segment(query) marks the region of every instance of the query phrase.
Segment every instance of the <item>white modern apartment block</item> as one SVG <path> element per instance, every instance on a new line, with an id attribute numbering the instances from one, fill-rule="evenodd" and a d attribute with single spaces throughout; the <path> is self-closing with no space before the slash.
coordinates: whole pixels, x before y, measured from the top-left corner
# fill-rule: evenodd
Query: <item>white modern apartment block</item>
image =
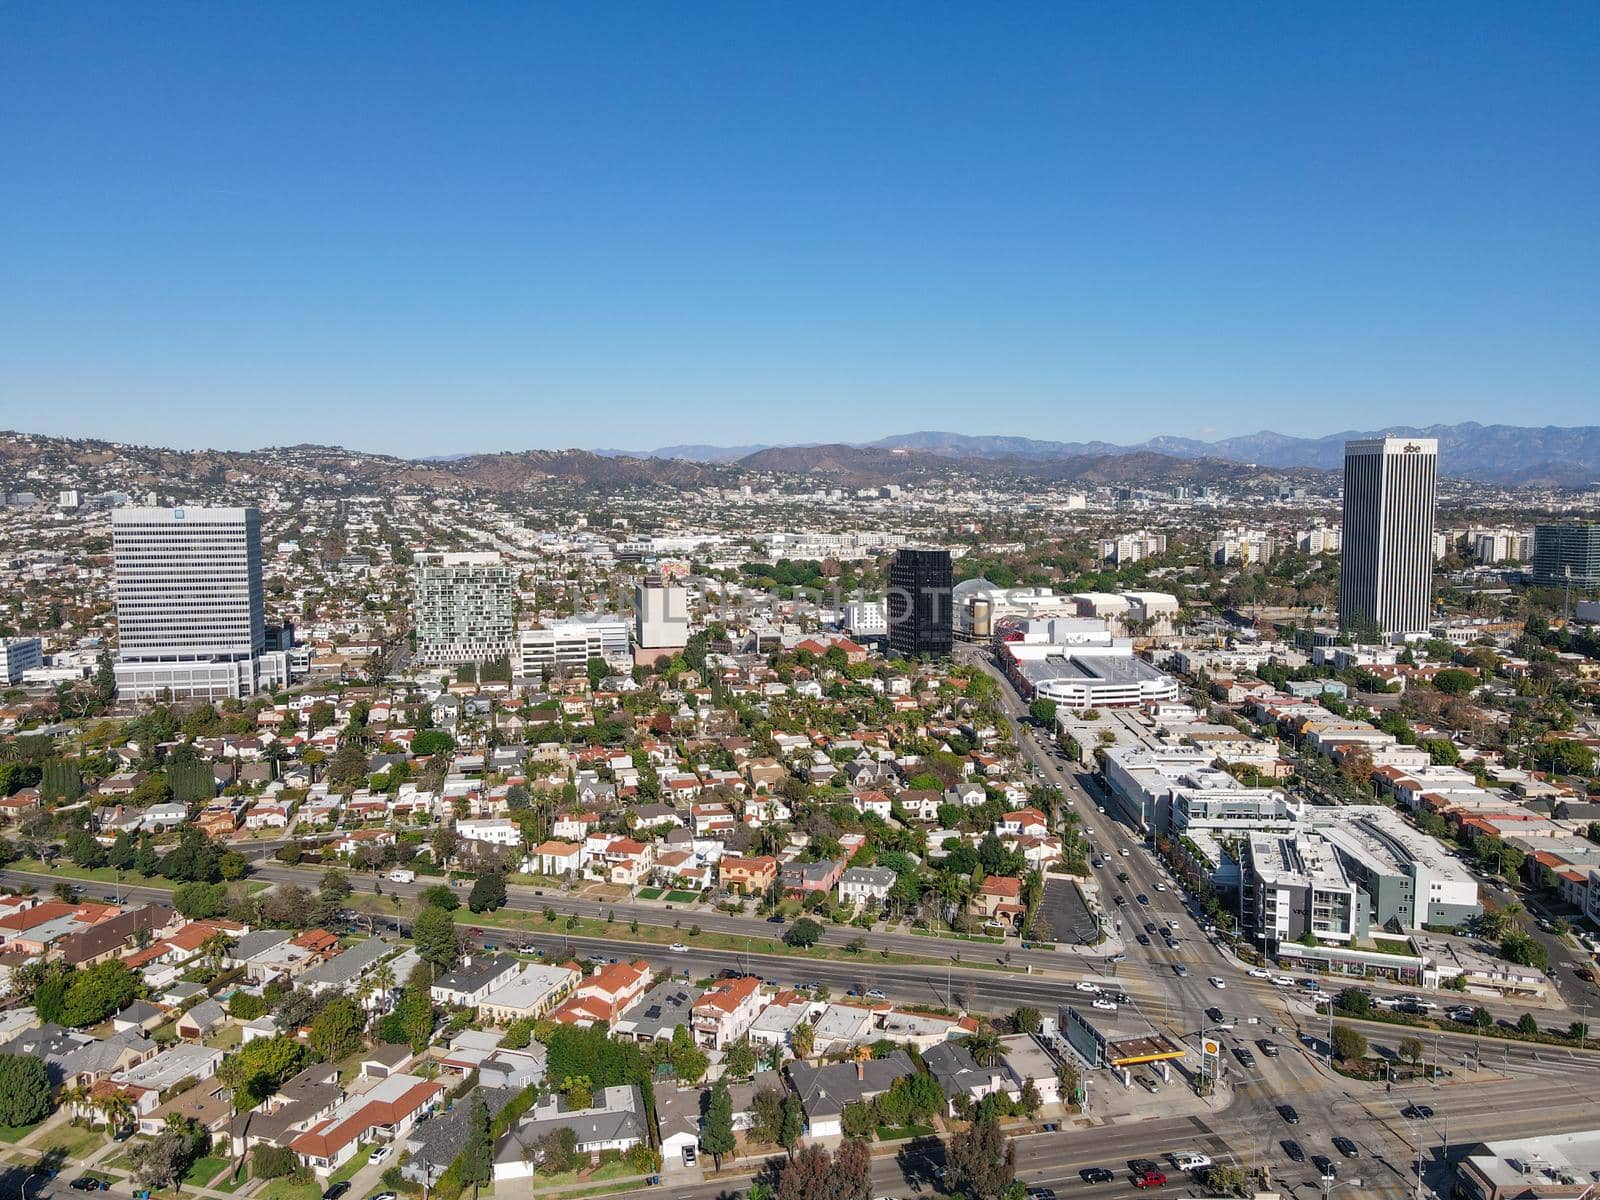
<path id="1" fill-rule="evenodd" d="M 1296 547 L 1300 552 L 1310 554 L 1338 553 L 1341 545 L 1341 530 L 1324 527 L 1317 527 L 1300 531 L 1295 534 Z"/>
<path id="2" fill-rule="evenodd" d="M 43 667 L 42 640 L 35 637 L 0 638 L 0 683 L 9 685 L 18 683 L 22 678 L 24 672 Z"/>
<path id="3" fill-rule="evenodd" d="M 1482 563 L 1519 562 L 1531 559 L 1533 551 L 1533 535 L 1531 531 L 1526 532 L 1508 529 L 1472 529 L 1467 532 L 1467 544 L 1475 559 Z"/>
<path id="4" fill-rule="evenodd" d="M 1261 944 L 1264 954 L 1273 955 L 1281 943 L 1297 941 L 1309 932 L 1323 942 L 1347 943 L 1365 931 L 1364 898 L 1346 873 L 1339 858 L 1322 839 L 1313 835 L 1292 835 L 1258 832 L 1247 835 L 1241 891 L 1240 924 L 1244 934 Z"/>
<path id="5" fill-rule="evenodd" d="M 856 600 L 847 602 L 843 606 L 843 627 L 854 637 L 888 637 L 888 619 L 885 603 L 880 600 Z"/>
<path id="6" fill-rule="evenodd" d="M 1139 561 L 1144 558 L 1164 553 L 1168 547 L 1166 534 L 1142 530 L 1102 540 L 1100 546 L 1102 560 L 1120 564 Z"/>
<path id="7" fill-rule="evenodd" d="M 590 619 L 579 618 L 553 623 L 546 628 L 520 631 L 518 635 L 518 674 L 523 677 L 536 677 L 543 671 L 584 670 L 591 659 L 598 658 L 624 669 L 631 667 L 630 646 L 631 624 L 622 618 L 598 617 Z"/>
<path id="8" fill-rule="evenodd" d="M 253 508 L 121 507 L 112 511 L 112 545 L 120 657 L 114 667 L 119 693 L 128 698 L 155 698 L 165 693 L 210 698 L 238 697 L 288 681 L 288 656 L 282 651 L 268 653 L 262 585 L 259 512 Z"/>
<path id="9" fill-rule="evenodd" d="M 1214 565 L 1226 565 L 1232 563 L 1251 565 L 1268 562 L 1275 556 L 1276 540 L 1266 531 L 1236 529 L 1225 532 L 1209 544 L 1208 553 Z"/>
<path id="10" fill-rule="evenodd" d="M 433 553 L 418 555 L 414 575 L 417 662 L 430 666 L 452 666 L 510 658 L 516 649 L 512 606 L 517 573 L 494 552 L 480 553 Z"/>
<path id="11" fill-rule="evenodd" d="M 1339 611 L 1341 628 L 1350 631 L 1374 629 L 1386 637 L 1427 633 L 1430 615 L 1438 448 L 1436 439 L 1389 437 L 1346 442 Z"/>
<path id="12" fill-rule="evenodd" d="M 689 633 L 688 593 L 684 586 L 652 575 L 640 581 L 636 589 L 636 643 L 643 650 L 676 650 L 686 646 Z"/>

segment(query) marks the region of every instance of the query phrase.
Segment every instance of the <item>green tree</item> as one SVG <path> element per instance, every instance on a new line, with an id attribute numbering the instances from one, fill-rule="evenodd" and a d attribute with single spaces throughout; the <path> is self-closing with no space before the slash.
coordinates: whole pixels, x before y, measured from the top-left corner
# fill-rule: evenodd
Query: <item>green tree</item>
<path id="1" fill-rule="evenodd" d="M 722 1156 L 732 1152 L 735 1146 L 733 1130 L 733 1111 L 731 1097 L 726 1079 L 719 1079 L 713 1088 L 702 1124 L 700 1143 L 703 1150 L 713 1156 L 716 1168 L 720 1170 Z"/>
<path id="2" fill-rule="evenodd" d="M 413 922 L 413 940 L 419 956 L 440 972 L 448 971 L 455 963 L 459 955 L 457 936 L 454 917 L 451 913 L 432 905 L 425 905 Z"/>
<path id="3" fill-rule="evenodd" d="M 0 1125 L 16 1128 L 34 1124 L 49 1114 L 51 1086 L 43 1059 L 21 1054 L 0 1054 Z"/>
<path id="4" fill-rule="evenodd" d="M 64 1025 L 80 1028 L 96 1024 L 124 1008 L 139 994 L 139 982 L 122 961 L 113 959 L 73 972 L 65 990 L 58 1019 Z"/>
<path id="5" fill-rule="evenodd" d="M 756 1055 L 748 1040 L 741 1039 L 728 1047 L 724 1060 L 725 1072 L 735 1078 L 745 1078 L 753 1075 L 756 1068 Z"/>
<path id="6" fill-rule="evenodd" d="M 1523 1012 L 1517 1022 L 1517 1028 L 1520 1033 L 1531 1036 L 1539 1032 L 1537 1020 L 1531 1012 Z"/>
<path id="7" fill-rule="evenodd" d="M 1039 1009 L 1027 1006 L 1015 1009 L 1012 1016 L 1012 1023 L 1017 1032 L 1027 1034 L 1037 1033 L 1041 1027 L 1042 1018 Z"/>
<path id="8" fill-rule="evenodd" d="M 1421 1039 L 1414 1036 L 1408 1036 L 1400 1039 L 1397 1045 L 1397 1053 L 1400 1058 L 1408 1062 L 1415 1071 L 1425 1052 L 1425 1047 Z"/>
<path id="9" fill-rule="evenodd" d="M 460 900 L 454 889 L 447 885 L 440 884 L 431 886 L 423 890 L 420 897 L 424 904 L 440 908 L 448 912 L 454 911 L 460 907 Z"/>
<path id="10" fill-rule="evenodd" d="M 786 1093 L 784 1100 L 778 1142 L 786 1150 L 792 1162 L 797 1147 L 804 1132 L 804 1117 L 803 1108 L 798 1096 L 792 1093 Z"/>
<path id="11" fill-rule="evenodd" d="M 1358 1061 L 1366 1057 L 1368 1046 L 1366 1037 L 1352 1026 L 1336 1025 L 1332 1031 L 1332 1045 L 1334 1054 L 1339 1060 L 1347 1062 Z"/>
<path id="12" fill-rule="evenodd" d="M 469 894 L 468 907 L 474 914 L 497 909 L 505 904 L 507 896 L 504 875 L 496 870 L 481 875 L 477 878 Z"/>
<path id="13" fill-rule="evenodd" d="M 228 897 L 226 885 L 221 883 L 211 884 L 199 882 L 181 884 L 173 893 L 173 905 L 180 914 L 193 920 L 204 920 L 223 915 L 228 909 Z"/>
<path id="14" fill-rule="evenodd" d="M 475 1198 L 479 1187 L 493 1178 L 493 1160 L 494 1140 L 491 1134 L 491 1121 L 480 1089 L 474 1091 L 467 1117 L 467 1141 L 460 1158 L 462 1182 L 471 1184 Z"/>
<path id="15" fill-rule="evenodd" d="M 819 923 L 807 917 L 802 917 L 789 926 L 783 937 L 784 942 L 791 947 L 808 948 L 820 940 L 824 931 Z"/>
<path id="16" fill-rule="evenodd" d="M 312 1048 L 323 1061 L 337 1062 L 361 1047 L 366 1018 L 359 1005 L 350 997 L 338 996 L 324 1006 L 312 1023 L 309 1040 Z"/>
<path id="17" fill-rule="evenodd" d="M 864 1102 L 848 1102 L 843 1108 L 841 1115 L 841 1126 L 845 1137 L 865 1139 L 872 1136 L 877 1124 L 877 1117 L 872 1104 Z"/>
<path id="18" fill-rule="evenodd" d="M 977 1121 L 951 1136 L 946 1145 L 946 1160 L 956 1183 L 974 1200 L 995 1200 L 1003 1194 L 1015 1178 L 1015 1157 L 1014 1148 L 993 1118 Z"/>

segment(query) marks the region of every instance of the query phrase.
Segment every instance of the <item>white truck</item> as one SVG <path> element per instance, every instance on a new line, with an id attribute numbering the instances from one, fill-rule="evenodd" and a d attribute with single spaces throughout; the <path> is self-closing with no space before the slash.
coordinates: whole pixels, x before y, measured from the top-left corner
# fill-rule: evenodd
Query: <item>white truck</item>
<path id="1" fill-rule="evenodd" d="M 415 872 L 409 869 L 395 868 L 389 872 L 387 877 L 391 882 L 408 884 L 414 882 L 415 878 Z"/>

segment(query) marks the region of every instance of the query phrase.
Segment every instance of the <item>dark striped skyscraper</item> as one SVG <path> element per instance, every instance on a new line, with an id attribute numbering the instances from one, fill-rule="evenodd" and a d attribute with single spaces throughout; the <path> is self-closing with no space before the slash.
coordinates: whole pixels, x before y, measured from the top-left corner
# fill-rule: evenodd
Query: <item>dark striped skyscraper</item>
<path id="1" fill-rule="evenodd" d="M 951 557 L 948 550 L 903 548 L 897 552 L 890 566 L 886 601 L 890 651 L 905 657 L 942 657 L 951 654 L 953 643 L 952 579 Z"/>
<path id="2" fill-rule="evenodd" d="M 1345 453 L 1342 547 L 1339 612 L 1341 630 L 1359 637 L 1395 638 L 1400 635 L 1426 633 L 1429 628 L 1437 467 L 1437 439 L 1386 437 L 1346 442 Z"/>

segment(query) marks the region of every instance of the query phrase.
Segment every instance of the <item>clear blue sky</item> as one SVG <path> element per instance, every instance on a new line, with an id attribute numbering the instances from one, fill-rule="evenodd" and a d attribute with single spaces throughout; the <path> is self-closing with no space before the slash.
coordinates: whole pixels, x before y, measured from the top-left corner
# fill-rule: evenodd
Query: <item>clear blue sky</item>
<path id="1" fill-rule="evenodd" d="M 1574 4 L 877 3 L 127 4 L 11 0 L 0 6 L 0 426 L 189 446 L 247 447 L 311 439 L 408 454 L 545 447 L 865 439 L 919 429 L 1134 441 L 1155 434 L 1310 433 L 1433 420 L 1600 423 L 1600 5 Z"/>

